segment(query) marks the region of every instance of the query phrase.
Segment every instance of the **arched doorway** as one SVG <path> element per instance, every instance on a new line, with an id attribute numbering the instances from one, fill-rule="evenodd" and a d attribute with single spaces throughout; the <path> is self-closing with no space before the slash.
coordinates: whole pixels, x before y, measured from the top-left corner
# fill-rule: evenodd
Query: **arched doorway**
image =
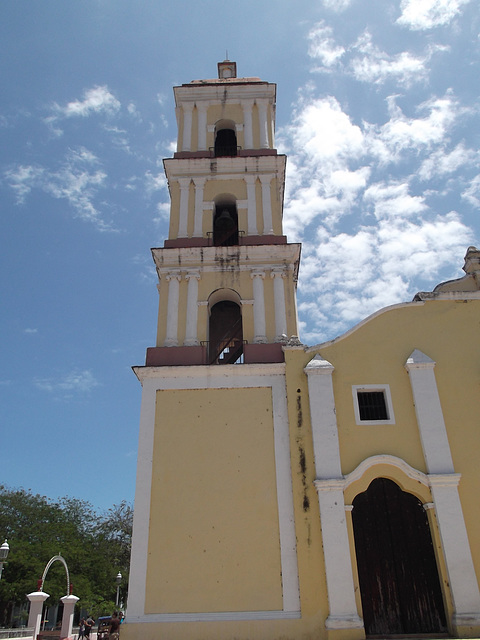
<path id="1" fill-rule="evenodd" d="M 376 636 L 418 634 L 441 634 L 447 632 L 445 613 L 437 566 L 427 516 L 421 502 L 414 496 L 401 490 L 396 483 L 385 478 L 374 479 L 367 490 L 354 498 L 352 515 L 358 571 L 366 636 Z"/>

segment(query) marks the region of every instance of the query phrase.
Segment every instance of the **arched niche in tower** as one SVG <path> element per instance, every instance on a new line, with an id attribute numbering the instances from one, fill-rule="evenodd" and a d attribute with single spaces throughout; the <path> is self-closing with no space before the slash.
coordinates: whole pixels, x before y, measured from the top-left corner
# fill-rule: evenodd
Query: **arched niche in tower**
<path id="1" fill-rule="evenodd" d="M 219 289 L 211 294 L 208 301 L 209 322 L 208 359 L 209 364 L 233 364 L 243 361 L 243 327 L 240 295 L 232 289 Z"/>
<path id="2" fill-rule="evenodd" d="M 237 156 L 237 143 L 236 126 L 234 121 L 225 119 L 222 119 L 215 124 L 215 138 L 214 153 L 215 157 L 232 157 Z"/>
<path id="3" fill-rule="evenodd" d="M 215 205 L 213 216 L 213 242 L 214 246 L 233 246 L 239 244 L 238 211 L 237 212 L 236 198 L 230 194 L 221 194 L 214 199 Z"/>

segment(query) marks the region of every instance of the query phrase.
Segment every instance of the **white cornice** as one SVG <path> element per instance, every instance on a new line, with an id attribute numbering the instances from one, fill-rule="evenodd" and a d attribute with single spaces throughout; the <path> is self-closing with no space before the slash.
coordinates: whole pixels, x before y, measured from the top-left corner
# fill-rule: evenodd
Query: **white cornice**
<path id="1" fill-rule="evenodd" d="M 159 273 L 168 272 L 175 269 L 185 271 L 196 267 L 202 271 L 224 271 L 232 267 L 237 271 L 249 271 L 260 266 L 264 268 L 277 268 L 296 263 L 300 260 L 300 244 L 295 243 L 289 244 L 242 245 L 235 247 L 215 247 L 155 248 L 151 249 L 153 258 Z"/>
<path id="2" fill-rule="evenodd" d="M 206 177 L 210 179 L 226 179 L 237 178 L 239 174 L 270 174 L 284 173 L 286 164 L 286 156 L 281 154 L 275 155 L 241 156 L 232 157 L 204 158 L 165 158 L 163 162 L 167 179 L 174 180 L 185 176 L 190 178 L 199 177 Z M 216 164 L 214 173 L 212 169 L 212 163 Z"/>
<path id="3" fill-rule="evenodd" d="M 285 372 L 285 363 L 269 363 L 267 364 L 243 364 L 221 365 L 166 366 L 156 367 L 138 366 L 132 367 L 133 371 L 142 384 L 146 380 L 158 380 L 162 388 L 167 380 L 172 380 L 176 388 L 204 388 L 197 385 L 199 384 L 214 388 L 232 387 L 232 380 L 235 386 L 242 387 L 241 380 L 251 378 L 255 376 L 283 376 Z M 190 387 L 185 386 L 186 377 L 190 382 Z M 265 386 L 269 382 L 265 377 Z"/>
<path id="4" fill-rule="evenodd" d="M 218 82 L 214 84 L 191 84 L 174 87 L 174 93 L 176 106 L 180 106 L 185 103 L 192 102 L 206 102 L 237 104 L 244 100 L 251 100 L 268 99 L 271 103 L 275 103 L 276 88 L 276 84 L 259 81 L 254 83 L 243 83 L 235 84 Z"/>

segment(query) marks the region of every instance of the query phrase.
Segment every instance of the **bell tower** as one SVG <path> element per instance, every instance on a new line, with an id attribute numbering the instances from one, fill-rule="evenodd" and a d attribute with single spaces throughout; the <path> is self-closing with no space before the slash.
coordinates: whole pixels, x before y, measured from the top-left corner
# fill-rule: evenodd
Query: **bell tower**
<path id="1" fill-rule="evenodd" d="M 177 152 L 163 161 L 171 199 L 169 235 L 162 248 L 151 249 L 158 276 L 159 306 L 156 346 L 147 349 L 145 366 L 133 368 L 143 387 L 129 597 L 124 636 L 129 637 L 160 637 L 168 625 L 169 638 L 190 638 L 192 625 L 209 622 L 232 626 L 236 621 L 299 617 L 299 599 L 283 344 L 297 334 L 296 285 L 301 245 L 287 243 L 282 227 L 286 156 L 277 153 L 274 137 L 276 85 L 255 77 L 237 78 L 236 63 L 226 60 L 218 64 L 218 78 L 194 81 L 174 88 L 178 131 Z"/>
<path id="2" fill-rule="evenodd" d="M 171 198 L 169 237 L 162 249 L 152 249 L 159 278 L 160 305 L 156 348 L 148 350 L 146 366 L 278 362 L 283 359 L 281 344 L 285 337 L 297 334 L 295 287 L 299 257 L 299 245 L 288 244 L 282 233 L 283 196 L 286 158 L 274 149 L 275 85 L 252 78 L 236 78 L 236 63 L 225 61 L 218 64 L 219 79 L 190 82 L 174 89 L 178 126 L 178 152 L 164 162 Z"/>

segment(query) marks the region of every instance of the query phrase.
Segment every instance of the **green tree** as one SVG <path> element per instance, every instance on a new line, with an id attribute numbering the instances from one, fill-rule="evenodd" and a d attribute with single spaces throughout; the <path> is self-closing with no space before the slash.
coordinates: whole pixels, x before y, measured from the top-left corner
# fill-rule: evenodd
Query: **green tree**
<path id="1" fill-rule="evenodd" d="M 62 555 L 67 563 L 74 595 L 80 598 L 77 608 L 87 609 L 95 616 L 111 612 L 115 604 L 116 588 L 115 578 L 118 572 L 122 572 L 121 596 L 125 601 L 128 576 L 133 509 L 125 502 L 114 506 L 105 513 L 97 513 L 89 502 L 68 497 L 61 498 L 56 501 L 23 489 L 11 489 L 0 484 L 0 535 L 9 540 L 10 554 L 0 582 L 0 625 L 11 626 L 13 606 L 24 603 L 26 594 L 36 590 L 46 564 L 55 555 Z M 47 576 L 44 589 L 51 596 L 46 602 L 47 606 L 55 605 L 66 592 L 66 577 L 63 565 L 58 562 L 52 564 Z"/>

